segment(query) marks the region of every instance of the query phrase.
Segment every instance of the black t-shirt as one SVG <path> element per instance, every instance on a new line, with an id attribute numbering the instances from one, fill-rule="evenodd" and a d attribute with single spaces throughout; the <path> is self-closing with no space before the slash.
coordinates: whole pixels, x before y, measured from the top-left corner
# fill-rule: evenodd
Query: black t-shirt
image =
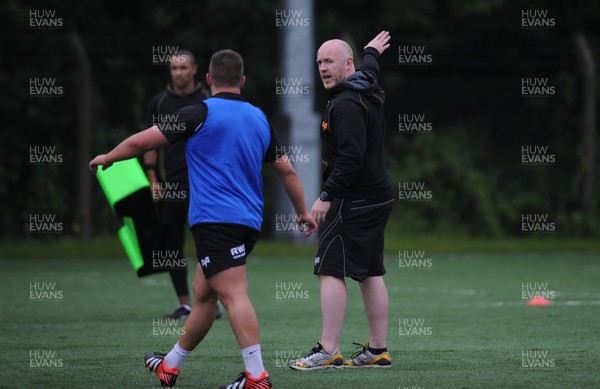
<path id="1" fill-rule="evenodd" d="M 163 91 L 155 95 L 149 104 L 146 120 L 146 126 L 150 127 L 155 124 L 176 129 L 178 121 L 176 112 L 182 108 L 188 106 L 201 103 L 205 99 L 210 97 L 210 93 L 199 83 L 197 89 L 189 95 L 183 96 L 174 93 L 170 86 Z M 179 182 L 187 184 L 188 178 L 187 167 L 183 142 L 174 142 L 164 147 L 163 152 L 166 181 L 171 182 Z"/>

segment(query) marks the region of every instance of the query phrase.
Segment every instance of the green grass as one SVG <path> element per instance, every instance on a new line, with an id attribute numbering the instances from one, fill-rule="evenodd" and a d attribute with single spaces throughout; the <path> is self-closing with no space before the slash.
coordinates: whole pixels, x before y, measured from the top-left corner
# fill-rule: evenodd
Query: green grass
<path id="1" fill-rule="evenodd" d="M 499 239 L 480 237 L 421 235 L 399 235 L 390 233 L 386 237 L 386 250 L 391 253 L 396 253 L 400 250 L 425 250 L 432 253 L 462 252 L 467 253 L 541 251 L 546 252 L 567 251 L 593 251 L 600 252 L 600 239 L 569 237 L 545 236 L 541 235 L 505 238 Z M 0 258 L 26 259 L 31 258 L 73 258 L 77 259 L 88 258 L 119 258 L 124 256 L 124 252 L 116 236 L 96 238 L 88 241 L 84 241 L 69 237 L 24 240 L 0 241 Z M 262 238 L 253 253 L 259 256 L 286 256 L 290 254 L 300 256 L 313 256 L 315 251 L 315 244 L 301 237 L 296 241 L 272 241 Z M 195 257 L 194 246 L 190 233 L 187 232 L 186 253 L 189 257 Z"/>
<path id="2" fill-rule="evenodd" d="M 275 256 L 253 255 L 248 262 L 250 291 L 261 325 L 263 358 L 277 388 L 464 388 L 599 387 L 600 383 L 597 367 L 600 360 L 600 262 L 595 253 L 577 252 L 505 253 L 430 253 L 431 267 L 409 269 L 400 267 L 397 254 L 386 257 L 390 309 L 388 345 L 394 361 L 393 368 L 385 370 L 349 370 L 297 372 L 282 366 L 286 358 L 307 352 L 320 335 L 320 311 L 317 279 L 312 275 L 312 258 L 308 256 Z M 3 351 L 0 361 L 8 374 L 2 384 L 19 387 L 126 387 L 157 386 L 157 379 L 143 368 L 142 358 L 146 351 L 168 351 L 177 340 L 175 334 L 157 335 L 169 326 L 154 320 L 177 305 L 167 274 L 137 279 L 125 258 L 43 259 L 1 259 L 2 288 L 2 319 L 0 326 Z M 241 356 L 226 318 L 216 322 L 208 336 L 186 361 L 178 383 L 182 387 L 214 388 L 234 378 L 243 368 Z M 364 342 L 368 335 L 360 295 L 355 282 L 348 282 L 349 303 L 342 341 L 342 353 L 348 358 L 354 347 L 351 342 Z M 550 307 L 527 307 L 522 298 L 522 282 L 548 282 L 548 291 L 557 292 Z M 53 282 L 62 299 L 38 301 L 30 300 L 30 283 Z M 276 299 L 276 283 L 299 283 L 306 299 L 293 301 Z M 54 363 L 60 359 L 63 367 L 30 367 L 32 350 L 54 351 Z M 399 319 L 423 320 L 424 335 L 400 336 Z M 522 368 L 522 352 L 530 350 L 547 353 L 545 358 L 528 359 L 534 363 L 553 363 L 550 367 Z"/>

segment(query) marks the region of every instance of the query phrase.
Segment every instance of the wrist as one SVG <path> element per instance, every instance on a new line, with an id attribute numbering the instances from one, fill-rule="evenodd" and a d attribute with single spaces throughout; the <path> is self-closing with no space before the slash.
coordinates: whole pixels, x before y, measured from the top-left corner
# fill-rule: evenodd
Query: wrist
<path id="1" fill-rule="evenodd" d="M 105 154 L 104 159 L 105 164 L 108 165 L 114 163 L 113 158 L 111 158 L 111 153 L 113 152 L 108 152 L 110 153 Z"/>
<path id="2" fill-rule="evenodd" d="M 318 199 L 324 202 L 331 202 L 335 197 L 335 191 L 334 191 L 329 188 L 326 187 L 322 189 L 319 195 Z"/>

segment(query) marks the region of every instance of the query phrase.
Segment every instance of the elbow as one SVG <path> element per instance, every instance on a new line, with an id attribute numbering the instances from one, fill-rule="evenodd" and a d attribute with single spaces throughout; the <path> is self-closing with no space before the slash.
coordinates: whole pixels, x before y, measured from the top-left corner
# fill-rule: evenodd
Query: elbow
<path id="1" fill-rule="evenodd" d="M 298 175 L 297 174 L 292 164 L 287 157 L 287 156 L 284 155 L 278 160 L 274 163 L 275 167 L 275 171 L 276 170 L 280 178 L 294 177 Z"/>
<path id="2" fill-rule="evenodd" d="M 289 167 L 282 171 L 281 176 L 285 179 L 293 179 L 297 178 L 297 173 L 294 168 L 290 165 Z"/>
<path id="3" fill-rule="evenodd" d="M 137 154 L 142 154 L 146 152 L 154 149 L 151 139 L 146 132 L 141 132 L 134 135 L 129 139 L 129 145 L 132 150 Z"/>
<path id="4" fill-rule="evenodd" d="M 140 139 L 132 138 L 129 145 L 130 145 L 131 149 L 135 151 L 137 155 L 138 154 L 143 154 L 143 153 L 148 150 L 146 149 L 144 144 Z"/>
<path id="5" fill-rule="evenodd" d="M 292 180 L 297 179 L 297 173 L 291 164 L 292 163 L 286 163 L 281 166 L 280 166 L 278 170 L 278 174 L 281 180 L 284 181 Z"/>

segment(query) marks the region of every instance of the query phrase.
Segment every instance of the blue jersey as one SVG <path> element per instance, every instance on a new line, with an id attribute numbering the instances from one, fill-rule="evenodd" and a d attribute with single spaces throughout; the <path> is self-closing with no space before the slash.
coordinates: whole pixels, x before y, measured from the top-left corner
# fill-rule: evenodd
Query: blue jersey
<path id="1" fill-rule="evenodd" d="M 263 162 L 273 162 L 276 158 L 275 154 L 277 139 L 264 113 L 258 108 L 247 102 L 239 94 L 223 93 L 206 100 L 201 104 L 184 108 L 178 112 L 185 129 L 184 133 L 162 132 L 171 141 L 184 138 L 190 186 L 190 203 L 188 216 L 190 227 L 202 223 L 224 223 L 244 225 L 260 231 L 262 223 L 263 201 L 263 184 L 261 172 Z"/>

